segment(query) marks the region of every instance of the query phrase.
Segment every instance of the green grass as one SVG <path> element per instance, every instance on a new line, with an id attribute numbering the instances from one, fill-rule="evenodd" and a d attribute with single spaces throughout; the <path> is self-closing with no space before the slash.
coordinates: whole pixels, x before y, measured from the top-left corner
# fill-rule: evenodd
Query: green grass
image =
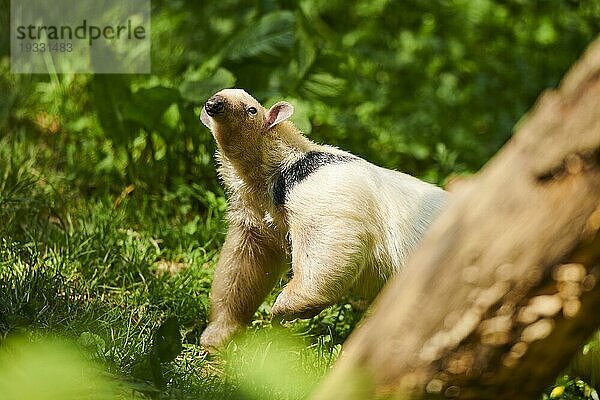
<path id="1" fill-rule="evenodd" d="M 312 388 L 298 382 L 316 382 L 336 358 L 342 344 L 362 315 L 348 303 L 330 308 L 311 320 L 287 324 L 282 333 L 272 325 L 269 312 L 277 287 L 255 314 L 248 336 L 232 343 L 221 356 L 209 358 L 198 346 L 198 337 L 205 326 L 212 271 L 224 238 L 226 200 L 215 176 L 214 139 L 198 120 L 200 107 L 209 95 L 222 87 L 242 86 L 268 104 L 285 98 L 297 106 L 293 120 L 314 140 L 342 147 L 385 167 L 399 169 L 433 182 L 443 183 L 451 174 L 476 172 L 509 137 L 511 129 L 543 89 L 553 87 L 600 29 L 599 2 L 446 2 L 377 2 L 361 0 L 352 8 L 342 1 L 262 2 L 220 1 L 183 2 L 154 0 L 152 14 L 152 75 L 95 75 L 75 74 L 23 75 L 10 73 L 9 40 L 0 41 L 0 396 L 8 392 L 20 399 L 37 398 L 26 390 L 35 381 L 67 389 L 48 400 L 67 399 L 74 369 L 61 369 L 63 351 L 78 365 L 87 365 L 109 381 L 104 398 L 285 399 L 302 398 Z M 590 399 L 589 382 L 599 384 L 598 337 L 594 338 L 570 372 L 582 380 L 561 376 L 545 395 L 557 398 Z M 52 365 L 66 377 L 55 382 L 40 375 L 40 365 Z M 9 28 L 8 0 L 0 0 L 0 27 Z M 20 368 L 28 372 L 25 378 L 12 374 Z M 239 38 L 253 39 L 240 47 Z M 270 379 L 274 373 L 286 379 Z"/>
<path id="2" fill-rule="evenodd" d="M 55 363 L 58 369 L 62 361 L 55 357 L 53 336 L 68 339 L 66 346 L 85 362 L 93 362 L 107 398 L 304 399 L 337 358 L 341 345 L 362 315 L 348 303 L 331 308 L 311 320 L 289 323 L 283 330 L 272 325 L 269 310 L 279 287 L 269 296 L 257 312 L 247 334 L 233 342 L 218 356 L 208 356 L 197 343 L 206 322 L 212 272 L 225 231 L 224 216 L 226 201 L 218 187 L 211 190 L 196 184 L 178 184 L 171 191 L 151 192 L 143 189 L 144 185 L 132 185 L 89 192 L 89 186 L 74 178 L 78 173 L 55 162 L 60 155 L 23 133 L 0 138 L 0 350 L 13 354 L 25 353 L 20 361 L 33 371 L 38 371 L 36 363 Z M 584 381 L 565 376 L 547 391 L 546 398 L 591 399 L 592 389 Z M 597 363 L 586 367 L 591 357 L 583 357 L 573 372 L 592 381 L 597 381 Z M 48 359 L 34 357 L 27 347 L 33 345 L 48 349 Z M 19 392 L 16 381 L 0 389 L 26 398 L 29 392 Z M 597 337 L 584 350 L 597 355 Z"/>
<path id="3" fill-rule="evenodd" d="M 197 343 L 206 323 L 212 272 L 225 231 L 224 215 L 226 202 L 218 186 L 211 189 L 192 183 L 174 185 L 172 189 L 158 192 L 144 189 L 143 183 L 89 191 L 89 183 L 79 182 L 74 164 L 66 167 L 57 162 L 61 154 L 21 132 L 0 138 L 0 349 L 8 354 L 25 354 L 19 362 L 39 373 L 38 363 L 55 364 L 58 369 L 62 362 L 53 349 L 54 337 L 69 339 L 67 346 L 84 362 L 92 362 L 107 398 L 304 399 L 336 359 L 343 342 L 362 316 L 350 303 L 332 307 L 311 320 L 290 323 L 282 329 L 272 325 L 269 311 L 280 284 L 258 310 L 246 336 L 231 343 L 220 355 L 209 357 Z M 593 391 L 586 382 L 565 375 L 547 390 L 546 398 L 591 399 Z M 592 358 L 581 357 L 572 372 L 592 382 L 597 382 L 597 360 L 588 365 Z M 18 383 L 0 380 L 0 390 L 18 394 L 14 399 L 30 395 L 14 387 Z M 34 357 L 28 349 L 30 345 L 48 349 L 48 359 Z M 583 350 L 597 355 L 597 337 Z"/>
<path id="4" fill-rule="evenodd" d="M 23 134 L 5 136 L 0 142 L 0 258 L 0 339 L 26 336 L 34 341 L 52 335 L 69 338 L 79 349 L 113 375 L 124 378 L 139 396 L 187 398 L 264 398 L 266 382 L 247 384 L 246 365 L 255 366 L 256 360 L 249 355 L 257 344 L 243 345 L 245 338 L 226 349 L 225 356 L 208 357 L 199 347 L 198 338 L 206 325 L 208 301 L 212 272 L 225 229 L 224 221 L 225 201 L 221 191 L 214 192 L 193 184 L 176 187 L 172 192 L 144 193 L 142 189 L 106 191 L 90 195 L 69 176 L 69 172 L 52 166 L 55 155 Z M 312 376 L 323 374 L 335 359 L 341 343 L 361 316 L 348 304 L 330 309 L 316 319 L 289 324 L 284 331 L 302 343 L 294 342 L 294 350 L 277 350 L 278 354 L 287 352 L 303 362 L 293 371 L 299 377 L 298 367 Z M 269 306 L 274 299 L 275 291 L 260 308 L 249 331 L 250 337 L 276 331 L 271 325 Z M 270 398 L 297 398 L 298 394 L 279 392 L 269 393 Z M 182 350 L 165 359 L 162 355 L 165 347 Z M 170 325 L 166 335 L 159 340 L 156 333 Z M 270 352 L 262 350 L 261 357 L 264 363 Z M 273 342 L 273 337 L 262 342 Z"/>

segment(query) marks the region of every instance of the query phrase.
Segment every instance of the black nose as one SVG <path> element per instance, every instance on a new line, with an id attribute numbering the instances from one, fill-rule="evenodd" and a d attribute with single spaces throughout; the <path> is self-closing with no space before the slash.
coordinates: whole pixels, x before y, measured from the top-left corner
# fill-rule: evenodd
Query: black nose
<path id="1" fill-rule="evenodd" d="M 225 103 L 222 97 L 217 95 L 215 95 L 206 102 L 205 106 L 206 112 L 207 112 L 209 116 L 213 117 L 217 114 L 222 113 L 225 107 Z"/>

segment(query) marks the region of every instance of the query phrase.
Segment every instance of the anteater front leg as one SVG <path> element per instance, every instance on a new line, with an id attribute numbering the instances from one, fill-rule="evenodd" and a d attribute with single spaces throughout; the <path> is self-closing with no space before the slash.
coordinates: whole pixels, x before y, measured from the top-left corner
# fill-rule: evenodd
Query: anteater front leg
<path id="1" fill-rule="evenodd" d="M 315 216 L 311 217 L 311 223 L 291 224 L 290 234 L 292 245 L 292 262 L 293 276 L 277 298 L 272 309 L 272 314 L 286 319 L 301 318 L 309 318 L 317 314 L 325 308 L 336 303 L 352 287 L 365 264 L 366 245 L 365 241 L 364 228 L 355 221 L 332 215 L 316 217 L 319 221 L 314 220 Z"/>
<path id="2" fill-rule="evenodd" d="M 274 286 L 281 274 L 285 259 L 285 253 L 275 242 L 272 238 L 256 229 L 247 228 L 232 223 L 228 230 L 225 242 L 219 257 L 219 261 L 215 270 L 211 292 L 211 312 L 208 326 L 201 336 L 201 343 L 205 348 L 212 349 L 217 348 L 223 344 L 240 328 L 246 325 L 251 320 L 252 316 L 268 293 Z"/>

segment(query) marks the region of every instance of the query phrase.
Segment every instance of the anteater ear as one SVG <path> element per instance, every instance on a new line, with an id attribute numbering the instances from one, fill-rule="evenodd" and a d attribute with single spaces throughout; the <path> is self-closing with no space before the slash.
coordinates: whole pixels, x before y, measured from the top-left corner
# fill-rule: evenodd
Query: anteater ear
<path id="1" fill-rule="evenodd" d="M 294 110 L 293 106 L 287 102 L 282 101 L 275 104 L 269 109 L 266 117 L 265 126 L 270 129 L 279 123 L 289 118 L 293 114 Z"/>

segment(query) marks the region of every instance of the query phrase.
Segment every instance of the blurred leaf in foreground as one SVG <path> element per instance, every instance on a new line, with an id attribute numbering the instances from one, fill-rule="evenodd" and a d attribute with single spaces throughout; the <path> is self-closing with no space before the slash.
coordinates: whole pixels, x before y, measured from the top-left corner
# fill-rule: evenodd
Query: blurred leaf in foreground
<path id="1" fill-rule="evenodd" d="M 309 348 L 298 338 L 293 337 L 287 332 L 275 330 L 267 332 L 251 332 L 227 348 L 226 354 L 228 369 L 228 375 L 238 389 L 249 399 L 305 399 L 316 386 L 326 369 L 319 361 L 316 353 L 313 348 Z"/>
<path id="2" fill-rule="evenodd" d="M 102 375 L 102 371 L 86 361 L 84 355 L 74 346 L 56 339 L 33 342 L 24 338 L 13 338 L 0 343 L 0 391 L 4 400 L 39 400 L 114 399 L 118 393 L 117 385 L 113 383 Z"/>

